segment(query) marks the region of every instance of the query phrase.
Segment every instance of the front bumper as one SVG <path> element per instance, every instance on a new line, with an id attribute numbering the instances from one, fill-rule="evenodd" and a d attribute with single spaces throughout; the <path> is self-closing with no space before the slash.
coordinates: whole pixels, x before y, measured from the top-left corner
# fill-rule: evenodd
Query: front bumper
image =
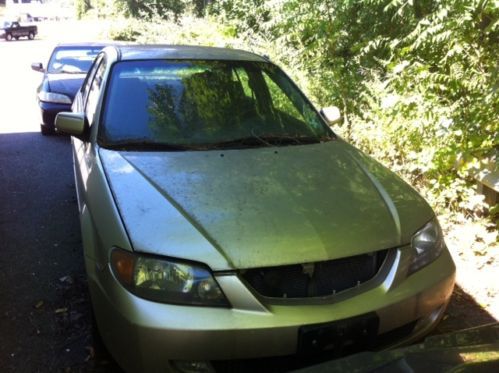
<path id="1" fill-rule="evenodd" d="M 71 111 L 71 105 L 69 104 L 53 103 L 41 101 L 38 101 L 39 106 L 41 111 L 41 125 L 45 126 L 53 130 L 55 129 L 55 119 L 56 115 L 60 112 L 66 111 L 67 112 Z"/>
<path id="2" fill-rule="evenodd" d="M 270 302 L 252 294 L 236 275 L 217 276 L 217 280 L 234 308 L 229 309 L 223 308 L 197 307 L 159 304 L 136 297 L 123 288 L 113 276 L 108 267 L 99 267 L 92 259 L 86 258 L 86 263 L 92 299 L 100 332 L 108 348 L 119 364 L 128 371 L 164 371 L 172 360 L 188 360 L 192 361 L 242 359 L 292 355 L 297 353 L 299 329 L 305 325 L 328 323 L 374 312 L 379 321 L 377 334 L 383 342 L 381 347 L 401 345 L 419 339 L 430 331 L 442 316 L 453 290 L 455 274 L 455 266 L 447 250 L 431 264 L 407 278 L 406 274 L 410 261 L 409 249 L 399 249 L 392 252 L 380 274 L 371 282 L 327 300 L 316 301 L 314 305 L 309 302 L 284 301 Z M 408 332 L 402 336 L 395 333 L 392 338 L 383 338 L 408 325 L 412 325 Z"/>

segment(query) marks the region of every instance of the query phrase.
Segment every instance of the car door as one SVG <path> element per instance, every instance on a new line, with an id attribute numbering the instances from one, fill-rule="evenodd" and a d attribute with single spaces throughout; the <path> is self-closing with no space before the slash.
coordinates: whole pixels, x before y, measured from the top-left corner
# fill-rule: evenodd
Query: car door
<path id="1" fill-rule="evenodd" d="M 17 21 L 13 26 L 15 27 L 15 36 L 18 37 L 27 36 L 26 27 L 21 26 Z"/>
<path id="2" fill-rule="evenodd" d="M 13 37 L 17 37 L 21 36 L 21 32 L 19 23 L 17 22 L 13 22 L 11 25 L 11 34 Z"/>

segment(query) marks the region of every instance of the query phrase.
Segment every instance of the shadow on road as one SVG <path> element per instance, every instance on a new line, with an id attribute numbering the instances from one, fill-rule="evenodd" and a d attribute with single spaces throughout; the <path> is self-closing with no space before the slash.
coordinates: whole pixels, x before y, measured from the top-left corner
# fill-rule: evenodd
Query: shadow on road
<path id="1" fill-rule="evenodd" d="M 434 335 L 447 333 L 492 323 L 498 321 L 481 306 L 474 299 L 471 295 L 467 293 L 457 284 L 454 290 L 448 307 L 445 315 L 442 321 L 438 325 L 432 334 Z"/>
<path id="2" fill-rule="evenodd" d="M 62 136 L 44 137 L 35 132 L 25 133 L 0 134 L 0 332 L 0 372 L 77 371 L 113 371 L 113 364 L 110 358 L 100 351 L 93 348 L 90 305 L 84 268 L 72 166 L 72 158 L 69 138 Z"/>
<path id="3" fill-rule="evenodd" d="M 0 134 L 0 345 L 0 372 L 62 371 L 67 372 L 118 372 L 119 368 L 92 335 L 91 310 L 84 268 L 72 168 L 72 159 L 69 138 L 61 136 L 44 137 L 37 133 L 16 133 L 12 134 Z M 497 321 L 457 285 L 445 318 L 432 334 L 440 334 Z M 280 366 L 266 366 L 278 371 Z"/>

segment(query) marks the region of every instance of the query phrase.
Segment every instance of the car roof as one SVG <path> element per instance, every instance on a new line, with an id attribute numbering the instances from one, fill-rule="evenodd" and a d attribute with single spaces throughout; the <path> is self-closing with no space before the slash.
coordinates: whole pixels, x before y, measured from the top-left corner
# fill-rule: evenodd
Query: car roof
<path id="1" fill-rule="evenodd" d="M 120 56 L 119 60 L 135 60 L 166 59 L 223 60 L 251 61 L 264 62 L 269 62 L 266 58 L 253 53 L 237 49 L 222 48 L 198 46 L 172 45 L 133 45 L 119 46 L 115 46 L 118 51 Z"/>

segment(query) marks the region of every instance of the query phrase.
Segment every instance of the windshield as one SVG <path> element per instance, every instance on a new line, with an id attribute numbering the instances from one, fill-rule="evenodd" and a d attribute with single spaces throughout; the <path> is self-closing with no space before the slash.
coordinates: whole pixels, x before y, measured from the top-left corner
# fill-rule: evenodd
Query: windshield
<path id="1" fill-rule="evenodd" d="M 93 61 L 102 48 L 103 47 L 60 47 L 55 49 L 50 59 L 47 69 L 48 73 L 86 74 L 90 68 Z"/>
<path id="2" fill-rule="evenodd" d="M 151 61 L 127 61 L 118 63 L 114 66 L 107 92 L 99 138 L 102 145 L 110 147 L 114 146 L 131 149 L 135 147 L 148 147 L 178 150 L 193 149 L 230 148 L 276 145 L 291 145 L 331 140 L 332 133 L 314 109 L 282 71 L 272 64 L 241 61 L 174 61 L 155 60 Z"/>

